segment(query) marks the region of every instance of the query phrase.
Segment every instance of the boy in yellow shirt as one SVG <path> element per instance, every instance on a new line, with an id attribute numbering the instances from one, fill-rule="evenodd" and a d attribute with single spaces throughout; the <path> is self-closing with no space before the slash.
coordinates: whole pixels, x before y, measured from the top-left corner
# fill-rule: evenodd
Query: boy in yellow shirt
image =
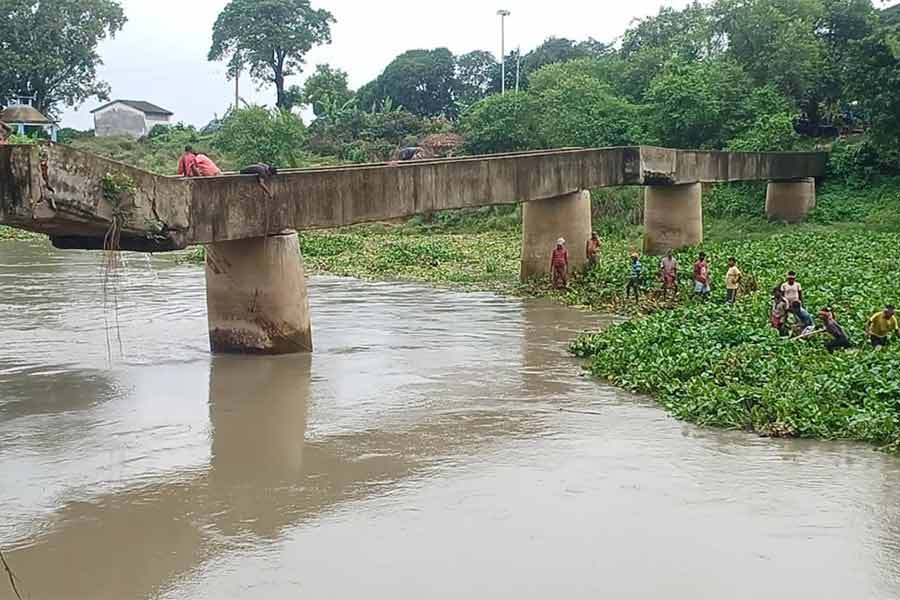
<path id="1" fill-rule="evenodd" d="M 736 264 L 736 258 L 732 257 L 728 261 L 728 270 L 726 274 L 726 279 L 725 283 L 726 291 L 726 303 L 733 304 L 735 303 L 742 275 Z"/>
<path id="2" fill-rule="evenodd" d="M 900 327 L 897 322 L 895 307 L 889 304 L 884 310 L 873 315 L 869 321 L 867 328 L 867 334 L 873 347 L 883 347 L 888 345 L 888 337 L 892 332 L 900 336 Z"/>

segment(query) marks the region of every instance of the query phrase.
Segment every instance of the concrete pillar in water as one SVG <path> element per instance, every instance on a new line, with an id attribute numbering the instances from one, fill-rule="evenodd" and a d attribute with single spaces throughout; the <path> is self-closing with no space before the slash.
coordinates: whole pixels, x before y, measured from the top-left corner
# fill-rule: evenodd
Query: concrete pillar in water
<path id="1" fill-rule="evenodd" d="M 312 351 L 311 330 L 304 268 L 296 231 L 266 237 L 213 243 L 206 247 L 206 273 L 208 320 L 211 351 L 215 353 L 250 354 L 287 354 Z"/>
<path id="2" fill-rule="evenodd" d="M 663 186 L 646 186 L 645 191 L 644 224 L 644 252 L 650 255 L 660 256 L 670 249 L 674 250 L 702 243 L 703 237 L 702 184 L 690 184 Z"/>
<path id="3" fill-rule="evenodd" d="M 770 181 L 768 185 L 766 203 L 766 214 L 769 220 L 785 221 L 790 223 L 802 221 L 816 204 L 815 180 L 811 177 L 793 180 L 781 181 Z"/>
<path id="4" fill-rule="evenodd" d="M 522 211 L 523 230 L 522 253 L 520 276 L 523 281 L 539 276 L 549 275 L 551 254 L 559 238 L 565 238 L 569 250 L 571 271 L 579 269 L 586 263 L 585 246 L 592 233 L 591 210 L 591 197 L 589 191 L 580 191 L 561 196 L 524 203 Z"/>

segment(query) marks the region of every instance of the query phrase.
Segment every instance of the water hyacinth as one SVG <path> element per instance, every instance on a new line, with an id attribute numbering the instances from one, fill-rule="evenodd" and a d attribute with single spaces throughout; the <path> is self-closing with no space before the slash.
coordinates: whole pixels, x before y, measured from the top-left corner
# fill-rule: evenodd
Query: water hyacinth
<path id="1" fill-rule="evenodd" d="M 714 298 L 707 303 L 691 299 L 673 310 L 660 311 L 603 332 L 584 334 L 571 345 L 572 353 L 588 359 L 593 374 L 622 387 L 653 395 L 677 417 L 703 425 L 752 430 L 767 434 L 794 434 L 802 436 L 864 440 L 878 444 L 900 445 L 900 339 L 883 351 L 869 348 L 864 333 L 867 319 L 887 303 L 900 303 L 900 269 L 897 265 L 900 235 L 888 233 L 802 233 L 781 235 L 760 241 L 732 241 L 703 247 L 713 258 Z M 797 271 L 806 294 L 806 307 L 812 312 L 831 306 L 856 347 L 830 356 L 824 348 L 822 335 L 799 341 L 782 340 L 767 324 L 771 288 L 782 282 L 788 269 Z M 716 296 L 723 295 L 725 257 L 736 256 L 743 271 L 759 282 L 760 290 L 746 294 L 732 307 L 718 302 Z M 679 256 L 688 280 L 691 261 L 698 248 Z M 690 295 L 686 283 L 681 295 Z"/>

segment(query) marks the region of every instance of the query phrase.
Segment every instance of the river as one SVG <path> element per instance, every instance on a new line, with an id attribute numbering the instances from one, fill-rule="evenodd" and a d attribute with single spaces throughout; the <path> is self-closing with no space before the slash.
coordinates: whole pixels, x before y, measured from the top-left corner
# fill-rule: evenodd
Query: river
<path id="1" fill-rule="evenodd" d="M 577 331 L 604 324 L 597 316 L 543 302 L 438 290 L 419 285 L 312 277 L 310 295 L 316 351 L 311 357 L 210 357 L 207 348 L 203 270 L 168 258 L 131 255 L 104 296 L 102 254 L 57 252 L 42 244 L 3 242 L 0 247 L 0 544 L 29 599 L 385 598 L 733 598 L 898 598 L 900 588 L 900 460 L 858 445 L 760 438 L 737 432 L 705 430 L 677 422 L 651 402 L 587 378 L 564 348 Z M 0 599 L 14 597 L 2 577 Z"/>

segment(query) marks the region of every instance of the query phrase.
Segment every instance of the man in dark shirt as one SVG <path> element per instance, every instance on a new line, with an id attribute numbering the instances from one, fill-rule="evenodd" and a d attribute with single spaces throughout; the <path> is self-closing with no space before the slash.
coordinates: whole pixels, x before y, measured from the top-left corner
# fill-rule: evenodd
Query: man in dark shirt
<path id="1" fill-rule="evenodd" d="M 826 332 L 833 337 L 825 345 L 826 349 L 831 353 L 835 352 L 838 349 L 842 349 L 851 347 L 851 343 L 844 329 L 838 323 L 835 319 L 833 312 L 828 307 L 818 313 L 824 324 Z"/>
<path id="2" fill-rule="evenodd" d="M 277 168 L 264 163 L 257 163 L 244 168 L 240 170 L 240 175 L 256 175 L 258 182 L 268 196 L 272 198 L 272 192 L 269 183 L 270 178 L 278 173 Z"/>

